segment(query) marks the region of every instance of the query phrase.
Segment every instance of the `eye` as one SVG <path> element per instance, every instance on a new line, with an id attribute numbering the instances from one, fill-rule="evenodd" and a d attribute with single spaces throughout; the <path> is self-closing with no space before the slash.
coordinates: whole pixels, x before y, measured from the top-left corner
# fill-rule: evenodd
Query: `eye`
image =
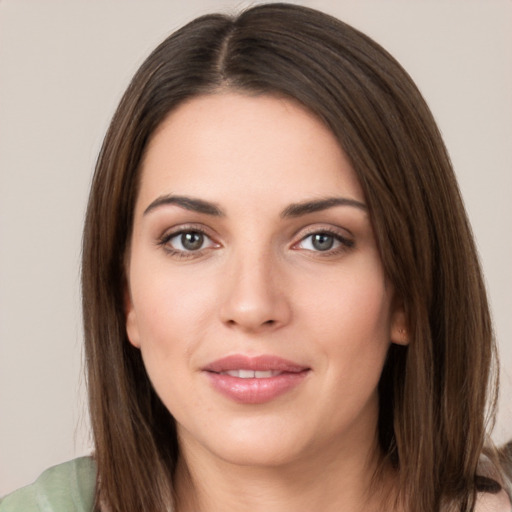
<path id="1" fill-rule="evenodd" d="M 315 233 L 317 234 L 310 235 L 303 240 L 303 243 L 309 247 L 303 247 L 311 250 L 326 251 L 332 249 L 336 241 L 337 241 L 333 235 L 325 233 Z"/>
<path id="2" fill-rule="evenodd" d="M 179 232 L 175 232 L 164 236 L 160 243 L 166 247 L 166 249 L 173 253 L 187 253 L 198 252 L 202 250 L 217 245 L 204 233 L 197 230 L 184 230 Z"/>
<path id="3" fill-rule="evenodd" d="M 336 233 L 332 233 L 328 231 L 319 231 L 310 234 L 301 239 L 293 248 L 302 249 L 315 252 L 336 253 L 341 250 L 350 248 L 354 246 L 353 240 L 348 239 Z"/>

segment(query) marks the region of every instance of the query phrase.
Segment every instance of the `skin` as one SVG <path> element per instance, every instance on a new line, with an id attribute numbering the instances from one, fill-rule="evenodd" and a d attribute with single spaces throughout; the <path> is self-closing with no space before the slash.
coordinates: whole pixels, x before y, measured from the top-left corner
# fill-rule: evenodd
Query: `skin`
<path id="1" fill-rule="evenodd" d="M 381 490 L 368 494 L 369 483 L 380 457 L 376 440 L 378 407 L 377 386 L 390 342 L 405 343 L 403 312 L 384 273 L 360 185 L 350 163 L 331 132 L 318 119 L 292 100 L 268 96 L 247 96 L 230 91 L 193 98 L 172 112 L 153 135 L 143 162 L 141 184 L 136 203 L 132 239 L 127 259 L 126 324 L 129 341 L 140 349 L 149 376 L 158 395 L 175 418 L 182 454 L 176 477 L 179 510 L 312 511 L 376 509 Z M 305 379 L 290 391 L 262 404 L 239 404 L 216 391 L 202 368 L 208 363 L 231 354 L 278 356 L 310 368 Z M 361 203 L 338 205 L 294 216 L 282 216 L 292 204 L 334 197 Z M 200 212 L 166 201 L 169 196 L 189 197 L 214 204 L 223 215 Z M 180 233 L 200 230 L 206 233 L 198 250 L 187 250 Z M 332 249 L 319 251 L 313 233 L 331 235 Z"/>

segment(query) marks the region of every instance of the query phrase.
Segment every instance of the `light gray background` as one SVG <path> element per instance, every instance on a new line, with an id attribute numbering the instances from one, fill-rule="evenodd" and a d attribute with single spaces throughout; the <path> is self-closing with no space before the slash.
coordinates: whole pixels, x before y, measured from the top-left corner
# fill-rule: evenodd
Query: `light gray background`
<path id="1" fill-rule="evenodd" d="M 199 14 L 214 11 L 234 11 L 248 2 L 208 0 L 168 1 L 82 1 L 0 0 L 0 495 L 34 479 L 46 467 L 91 451 L 81 364 L 81 326 L 79 296 L 79 268 L 81 228 L 92 169 L 108 122 L 128 80 L 151 49 L 169 33 Z M 512 436 L 512 381 L 511 312 L 512 294 L 512 153 L 510 147 L 512 139 L 512 1 L 420 0 L 354 1 L 312 0 L 299 3 L 325 10 L 363 30 L 387 48 L 403 64 L 417 82 L 436 116 L 454 163 L 478 243 L 490 294 L 502 359 L 502 395 L 495 439 L 499 443 Z"/>

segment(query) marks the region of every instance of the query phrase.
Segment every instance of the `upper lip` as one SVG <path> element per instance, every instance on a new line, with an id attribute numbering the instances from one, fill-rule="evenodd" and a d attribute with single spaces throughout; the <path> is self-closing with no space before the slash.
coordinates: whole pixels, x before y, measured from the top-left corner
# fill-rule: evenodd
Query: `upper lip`
<path id="1" fill-rule="evenodd" d="M 310 369 L 308 367 L 282 358 L 277 356 L 267 355 L 249 356 L 240 354 L 225 356 L 206 365 L 203 370 L 217 373 L 240 369 L 258 371 L 273 371 L 297 373 Z"/>

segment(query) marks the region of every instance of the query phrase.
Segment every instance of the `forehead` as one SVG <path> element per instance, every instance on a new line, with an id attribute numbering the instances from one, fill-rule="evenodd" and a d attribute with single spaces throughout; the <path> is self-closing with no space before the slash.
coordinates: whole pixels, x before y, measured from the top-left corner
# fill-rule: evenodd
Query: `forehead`
<path id="1" fill-rule="evenodd" d="M 258 196 L 270 204 L 274 200 L 290 202 L 340 193 L 363 201 L 363 196 L 358 180 L 346 156 L 335 137 L 323 122 L 294 100 L 266 95 L 252 96 L 231 92 L 199 96 L 182 104 L 170 113 L 155 132 L 148 146 L 142 166 L 140 197 L 142 203 L 147 203 L 162 193 L 189 194 L 216 201 L 235 196 L 248 198 Z"/>

